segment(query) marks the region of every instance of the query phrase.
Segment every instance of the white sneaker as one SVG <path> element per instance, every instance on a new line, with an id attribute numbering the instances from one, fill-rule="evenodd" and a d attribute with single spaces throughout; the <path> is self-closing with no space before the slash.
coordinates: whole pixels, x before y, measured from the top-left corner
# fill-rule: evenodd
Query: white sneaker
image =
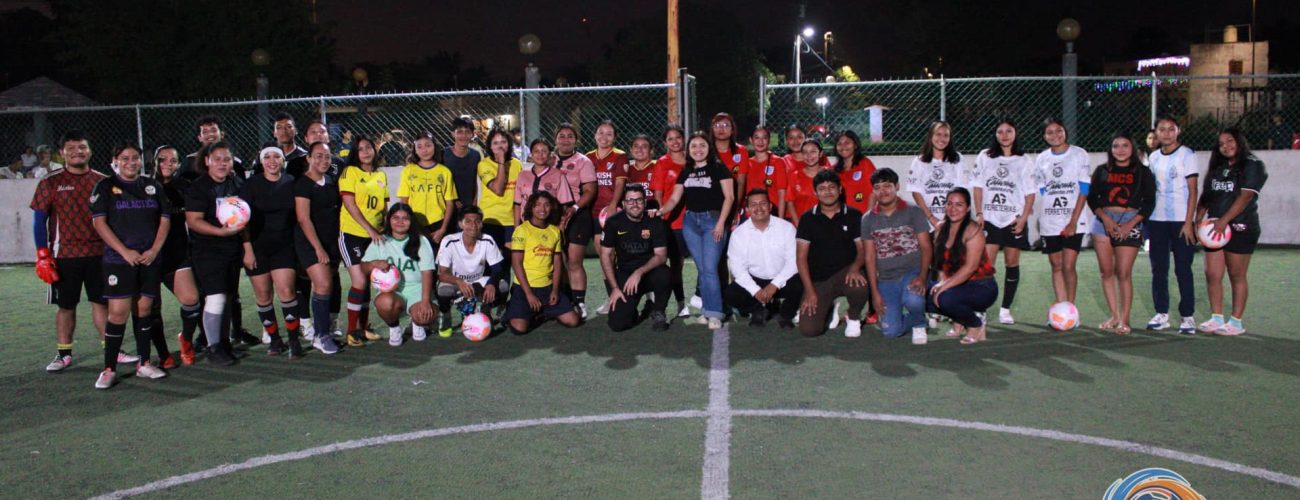
<path id="1" fill-rule="evenodd" d="M 849 319 L 846 321 L 845 336 L 849 338 L 856 338 L 860 337 L 862 329 L 860 320 L 855 320 Z"/>
<path id="2" fill-rule="evenodd" d="M 427 333 L 425 328 L 418 325 L 412 324 L 412 339 L 415 341 L 424 341 L 427 337 Z"/>
<path id="3" fill-rule="evenodd" d="M 1015 321 L 1013 316 L 1010 310 L 1006 308 L 1000 308 L 999 315 L 999 323 L 1009 325 L 1014 325 Z"/>
<path id="4" fill-rule="evenodd" d="M 678 309 L 677 318 L 687 318 L 691 315 L 691 311 L 689 305 L 678 302 Z"/>
<path id="5" fill-rule="evenodd" d="M 1214 317 L 1202 323 L 1198 327 L 1198 331 L 1205 333 L 1214 333 L 1219 328 L 1226 324 L 1226 323 Z"/>
<path id="6" fill-rule="evenodd" d="M 73 359 L 71 355 L 64 356 L 56 354 L 53 360 L 46 367 L 47 372 L 59 372 L 69 367 L 73 364 Z"/>
<path id="7" fill-rule="evenodd" d="M 927 328 L 938 328 L 939 320 L 939 316 L 936 314 L 927 314 Z"/>
<path id="8" fill-rule="evenodd" d="M 706 322 L 708 329 L 713 330 L 718 330 L 722 328 L 722 323 L 721 319 L 717 318 L 708 318 Z"/>
<path id="9" fill-rule="evenodd" d="M 108 389 L 112 387 L 116 379 L 115 371 L 105 368 L 98 376 L 94 386 L 97 389 Z"/>
<path id="10" fill-rule="evenodd" d="M 840 323 L 841 319 L 839 312 L 839 303 L 837 302 L 833 305 L 832 314 L 828 328 L 830 329 L 834 329 L 838 327 Z"/>
<path id="11" fill-rule="evenodd" d="M 1246 333 L 1245 327 L 1238 327 L 1229 322 L 1230 323 L 1225 323 L 1212 332 L 1217 335 L 1226 336 L 1237 336 Z"/>
<path id="12" fill-rule="evenodd" d="M 300 326 L 303 339 L 307 342 L 311 342 L 314 341 L 315 331 L 312 320 L 305 318 L 300 319 Z"/>
<path id="13" fill-rule="evenodd" d="M 607 298 L 596 310 L 597 314 L 602 315 L 607 315 L 609 312 L 609 301 Z"/>
<path id="14" fill-rule="evenodd" d="M 690 307 L 692 307 L 698 310 L 702 309 L 703 305 L 702 298 L 698 295 L 694 295 L 690 298 L 689 303 Z"/>
<path id="15" fill-rule="evenodd" d="M 396 326 L 389 327 L 389 346 L 401 346 L 403 339 L 403 329 L 400 325 Z"/>
<path id="16" fill-rule="evenodd" d="M 584 321 L 588 319 L 588 309 L 585 303 L 579 303 L 577 307 L 578 313 L 579 311 L 580 318 Z"/>
<path id="17" fill-rule="evenodd" d="M 313 340 L 312 345 L 315 349 L 324 354 L 329 355 L 336 354 L 340 350 L 332 337 L 324 335 L 320 335 Z"/>
<path id="18" fill-rule="evenodd" d="M 141 360 L 140 356 L 128 354 L 120 351 L 117 357 L 117 362 L 127 364 L 137 363 Z"/>
<path id="19" fill-rule="evenodd" d="M 911 340 L 913 345 L 923 345 L 927 344 L 928 339 L 927 332 L 926 328 L 918 326 L 912 329 L 912 336 Z"/>
<path id="20" fill-rule="evenodd" d="M 269 333 L 264 328 L 262 332 L 262 340 L 263 344 L 270 344 L 271 340 L 271 337 Z"/>
<path id="21" fill-rule="evenodd" d="M 167 373 L 163 370 L 147 363 L 139 364 L 135 372 L 136 376 L 149 379 L 158 379 L 167 377 Z"/>
<path id="22" fill-rule="evenodd" d="M 1186 335 L 1194 335 L 1196 331 L 1195 317 L 1188 317 L 1182 317 L 1179 328 L 1179 333 Z"/>
<path id="23" fill-rule="evenodd" d="M 1157 331 L 1166 329 L 1170 326 L 1168 314 L 1162 313 L 1158 313 L 1149 320 L 1146 326 L 1146 330 L 1155 330 Z"/>

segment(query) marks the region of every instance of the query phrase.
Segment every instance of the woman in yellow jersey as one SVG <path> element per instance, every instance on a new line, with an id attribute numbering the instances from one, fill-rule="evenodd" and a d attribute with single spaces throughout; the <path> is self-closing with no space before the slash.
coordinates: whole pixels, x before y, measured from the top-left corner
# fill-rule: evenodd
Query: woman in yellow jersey
<path id="1" fill-rule="evenodd" d="M 512 268 L 515 274 L 509 302 L 503 319 L 514 334 L 522 334 L 528 331 L 536 319 L 554 318 L 565 327 L 577 327 L 580 321 L 568 297 L 559 290 L 563 256 L 560 231 L 557 225 L 559 217 L 559 204 L 557 199 L 548 192 L 538 191 L 531 195 L 524 206 L 524 212 L 528 216 L 515 230 L 512 241 Z"/>
<path id="2" fill-rule="evenodd" d="M 350 277 L 351 287 L 348 293 L 347 314 L 347 340 L 349 346 L 358 347 L 364 345 L 364 339 L 377 340 L 381 337 L 369 331 L 369 280 L 361 265 L 363 256 L 372 242 L 383 242 L 381 228 L 389 197 L 389 186 L 386 174 L 379 168 L 381 162 L 373 141 L 365 137 L 358 137 L 352 147 L 339 180 L 339 187 L 341 198 L 339 248 L 341 257 Z"/>
<path id="3" fill-rule="evenodd" d="M 522 163 L 513 157 L 514 141 L 510 134 L 500 128 L 491 130 L 488 136 L 489 154 L 478 163 L 478 175 L 483 185 L 479 198 L 479 207 L 483 212 L 483 233 L 494 238 L 503 254 L 508 255 L 510 242 L 515 227 L 514 216 L 514 201 L 516 183 L 522 168 Z"/>
<path id="4" fill-rule="evenodd" d="M 435 143 L 431 132 L 424 132 L 417 137 L 407 164 L 402 171 L 397 195 L 400 201 L 411 205 L 415 211 L 417 226 L 422 233 L 428 235 L 436 247 L 451 227 L 454 201 L 458 198 L 451 171 L 442 163 L 443 149 Z"/>

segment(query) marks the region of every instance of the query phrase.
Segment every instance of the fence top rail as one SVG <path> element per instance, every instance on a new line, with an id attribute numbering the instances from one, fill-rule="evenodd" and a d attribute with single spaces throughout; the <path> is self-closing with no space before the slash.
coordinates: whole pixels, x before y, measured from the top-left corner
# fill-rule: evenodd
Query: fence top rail
<path id="1" fill-rule="evenodd" d="M 280 98 L 257 100 L 237 100 L 217 102 L 196 102 L 64 107 L 53 108 L 25 107 L 0 110 L 0 115 L 9 114 L 53 113 L 97 111 L 170 109 L 181 108 L 226 107 L 272 104 L 314 103 L 399 98 L 420 98 L 459 97 L 530 94 L 556 94 L 595 91 L 654 90 L 672 88 L 672 83 L 653 83 L 651 84 L 629 84 L 562 87 L 524 88 L 467 90 L 415 92 Z"/>
<path id="2" fill-rule="evenodd" d="M 879 80 L 847 82 L 767 83 L 767 89 L 779 89 L 821 87 L 847 87 L 925 84 L 956 83 L 1003 82 L 1058 81 L 1066 80 L 1083 81 L 1102 81 L 1143 80 L 1152 78 L 1152 74 L 1144 75 L 1077 76 L 1030 76 L 954 78 Z M 1157 74 L 1153 76 L 1158 79 L 1221 80 L 1296 79 L 1300 79 L 1300 74 L 1267 74 L 1209 75 Z"/>

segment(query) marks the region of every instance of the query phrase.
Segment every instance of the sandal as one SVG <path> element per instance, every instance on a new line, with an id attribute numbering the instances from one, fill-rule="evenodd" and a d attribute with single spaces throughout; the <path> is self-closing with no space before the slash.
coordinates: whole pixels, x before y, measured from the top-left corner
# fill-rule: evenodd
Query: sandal
<path id="1" fill-rule="evenodd" d="M 1128 335 L 1131 331 L 1131 327 L 1128 325 L 1122 323 L 1114 328 L 1115 333 L 1119 335 Z"/>
<path id="2" fill-rule="evenodd" d="M 1120 323 L 1113 318 L 1110 318 L 1099 325 L 1098 329 L 1105 330 L 1114 330 Z"/>
<path id="3" fill-rule="evenodd" d="M 973 344 L 981 341 L 984 339 L 977 339 L 971 336 L 967 336 L 962 338 L 959 342 L 960 344 L 967 345 Z"/>
<path id="4" fill-rule="evenodd" d="M 945 333 L 946 337 L 952 338 L 961 337 L 966 334 L 966 329 L 955 324 Z"/>
<path id="5" fill-rule="evenodd" d="M 982 327 L 977 337 L 975 334 L 969 333 L 959 341 L 961 344 L 966 345 L 974 344 L 986 340 L 986 332 Z"/>

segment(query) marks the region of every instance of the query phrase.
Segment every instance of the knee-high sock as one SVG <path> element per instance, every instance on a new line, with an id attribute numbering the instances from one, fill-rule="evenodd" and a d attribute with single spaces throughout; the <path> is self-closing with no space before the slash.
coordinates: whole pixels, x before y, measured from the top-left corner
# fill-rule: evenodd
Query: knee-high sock
<path id="1" fill-rule="evenodd" d="M 223 294 L 216 294 L 206 296 L 202 317 L 202 323 L 205 335 L 208 341 L 208 346 L 212 347 L 221 345 L 223 324 L 225 309 L 226 296 Z"/>
<path id="2" fill-rule="evenodd" d="M 301 335 L 299 315 L 301 309 L 297 299 L 281 303 L 281 308 L 285 323 L 286 328 L 290 339 L 297 339 Z"/>
<path id="3" fill-rule="evenodd" d="M 278 337 L 278 328 L 274 308 L 271 302 L 266 304 L 258 304 L 257 308 L 259 319 L 265 332 L 270 336 L 274 338 Z"/>
<path id="4" fill-rule="evenodd" d="M 361 312 L 364 307 L 366 299 L 366 290 L 353 287 L 349 289 L 347 299 L 347 316 L 346 333 L 350 333 L 357 330 Z"/>
<path id="5" fill-rule="evenodd" d="M 194 333 L 198 326 L 201 319 L 202 313 L 201 309 L 198 303 L 187 305 L 182 304 L 180 308 L 180 315 L 182 322 L 182 334 L 187 341 L 192 341 Z"/>
<path id="6" fill-rule="evenodd" d="M 237 290 L 231 296 L 228 303 L 229 307 L 230 321 L 230 332 L 232 336 L 237 335 L 244 330 L 242 323 L 242 304 Z"/>
<path id="7" fill-rule="evenodd" d="M 1018 285 L 1020 274 L 1018 265 L 1013 267 L 1009 266 L 1006 269 L 1004 284 L 1004 290 L 1003 294 L 1002 307 L 1009 309 L 1013 304 Z"/>
<path id="8" fill-rule="evenodd" d="M 171 355 L 166 338 L 165 328 L 161 314 L 155 311 L 150 318 L 151 329 L 150 336 L 150 340 L 154 348 L 158 353 L 159 361 L 163 360 Z"/>
<path id="9" fill-rule="evenodd" d="M 117 357 L 120 352 L 126 327 L 125 323 L 120 324 L 108 322 L 105 329 L 104 364 L 106 368 L 116 371 L 117 365 Z"/>
<path id="10" fill-rule="evenodd" d="M 369 288 L 367 288 L 362 299 L 361 309 L 359 315 L 359 328 L 365 330 L 369 323 L 369 317 L 370 309 L 369 304 L 372 296 Z"/>
<path id="11" fill-rule="evenodd" d="M 138 354 L 142 363 L 149 361 L 151 354 L 150 350 L 151 346 L 151 337 L 153 329 L 153 325 L 151 317 L 145 316 L 134 316 L 132 319 L 134 336 L 136 341 Z"/>
<path id="12" fill-rule="evenodd" d="M 315 325 L 317 335 L 329 335 L 332 333 L 328 330 L 330 323 L 330 315 L 329 311 L 330 295 L 321 295 L 313 293 L 312 295 L 310 308 L 312 312 L 313 322 Z"/>

